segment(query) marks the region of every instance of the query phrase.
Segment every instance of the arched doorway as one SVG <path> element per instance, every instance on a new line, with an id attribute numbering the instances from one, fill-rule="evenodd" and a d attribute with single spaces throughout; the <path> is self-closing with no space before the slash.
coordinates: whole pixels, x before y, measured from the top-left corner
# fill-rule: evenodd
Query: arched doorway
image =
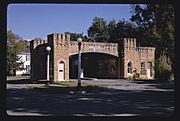
<path id="1" fill-rule="evenodd" d="M 132 73 L 132 62 L 129 62 L 128 65 L 128 71 L 127 69 L 128 73 Z"/>
<path id="2" fill-rule="evenodd" d="M 59 61 L 58 68 L 58 81 L 64 81 L 65 79 L 65 64 L 62 60 L 60 63 Z"/>
<path id="3" fill-rule="evenodd" d="M 82 53 L 81 56 L 81 68 L 83 72 L 83 76 L 89 78 L 118 78 L 118 57 L 109 54 L 90 52 L 88 53 Z M 78 54 L 74 54 L 76 55 L 71 55 L 69 61 L 69 70 L 70 78 L 77 78 L 78 70 Z"/>

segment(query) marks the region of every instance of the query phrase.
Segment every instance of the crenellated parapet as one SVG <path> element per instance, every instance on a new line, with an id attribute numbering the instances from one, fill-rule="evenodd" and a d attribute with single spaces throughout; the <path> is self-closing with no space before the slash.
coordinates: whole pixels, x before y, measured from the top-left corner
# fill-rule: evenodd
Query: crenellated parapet
<path id="1" fill-rule="evenodd" d="M 116 43 L 110 43 L 94 42 L 82 42 L 81 45 L 81 52 L 84 53 L 94 52 L 99 53 L 103 53 L 112 55 L 117 56 L 118 56 L 118 44 Z M 78 52 L 78 42 L 75 41 L 71 41 L 70 43 L 70 47 L 69 54 L 72 55 L 79 53 Z"/>
<path id="2" fill-rule="evenodd" d="M 30 43 L 31 49 L 34 49 L 38 46 L 49 42 L 46 40 L 31 40 Z"/>
<path id="3" fill-rule="evenodd" d="M 125 48 L 130 49 L 136 49 L 137 45 L 136 44 L 136 38 L 123 38 L 124 46 Z"/>
<path id="4" fill-rule="evenodd" d="M 56 34 L 58 33 L 54 33 L 49 35 L 48 36 L 48 41 L 50 44 L 51 45 L 56 48 L 57 47 L 65 46 L 69 46 L 70 38 L 70 34 L 58 34 L 60 33 Z"/>
<path id="5" fill-rule="evenodd" d="M 134 51 L 142 53 L 149 52 L 154 52 L 155 50 L 155 48 L 153 47 L 141 47 L 137 46 L 137 43 L 136 38 L 123 38 L 124 49 L 129 50 L 136 50 Z"/>
<path id="6" fill-rule="evenodd" d="M 56 34 L 58 33 L 54 33 L 47 36 L 51 37 L 50 40 L 53 40 L 51 39 L 58 41 L 70 41 L 70 34 L 58 34 L 60 33 Z M 48 40 L 49 40 L 49 39 L 48 38 Z"/>
<path id="7" fill-rule="evenodd" d="M 137 49 L 137 51 L 142 53 L 147 52 L 151 52 L 155 51 L 155 48 L 153 47 L 137 47 L 136 51 Z"/>

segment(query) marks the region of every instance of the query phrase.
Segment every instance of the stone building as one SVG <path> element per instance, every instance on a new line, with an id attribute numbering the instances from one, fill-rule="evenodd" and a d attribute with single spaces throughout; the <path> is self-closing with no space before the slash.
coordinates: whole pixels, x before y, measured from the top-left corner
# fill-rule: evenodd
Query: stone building
<path id="1" fill-rule="evenodd" d="M 141 47 L 137 46 L 135 38 L 122 38 L 119 43 L 114 43 L 92 42 L 82 42 L 81 46 L 82 60 L 81 70 L 82 70 L 83 77 L 104 78 L 127 78 L 128 76 L 132 76 L 133 70 L 140 74 L 140 78 L 149 79 L 154 79 L 154 70 L 155 48 L 153 47 Z M 56 34 L 54 33 L 47 36 L 48 40 L 33 40 L 30 42 L 31 50 L 31 76 L 33 80 L 46 79 L 46 66 L 47 68 L 46 62 L 47 56 L 46 47 L 49 46 L 51 47 L 50 56 L 50 79 L 52 82 L 57 81 L 67 81 L 71 78 L 77 78 L 78 56 L 78 42 L 70 40 L 70 34 Z"/>

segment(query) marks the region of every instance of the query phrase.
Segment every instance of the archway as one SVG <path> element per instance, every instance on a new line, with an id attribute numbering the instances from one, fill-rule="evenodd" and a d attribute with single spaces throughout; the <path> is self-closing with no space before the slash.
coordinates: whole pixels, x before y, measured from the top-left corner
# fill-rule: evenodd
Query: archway
<path id="1" fill-rule="evenodd" d="M 65 77 L 65 64 L 62 60 L 60 63 L 59 61 L 58 68 L 58 81 L 64 81 Z"/>
<path id="2" fill-rule="evenodd" d="M 128 65 L 128 73 L 132 73 L 132 62 L 129 62 Z"/>
<path id="3" fill-rule="evenodd" d="M 94 78 L 118 78 L 118 57 L 107 54 L 101 53 L 95 53 L 89 52 L 91 53 L 82 53 L 81 57 L 82 57 L 81 61 L 81 65 L 84 77 Z M 70 78 L 77 78 L 78 66 L 78 54 L 74 54 L 76 55 L 71 55 L 69 61 L 69 70 Z"/>

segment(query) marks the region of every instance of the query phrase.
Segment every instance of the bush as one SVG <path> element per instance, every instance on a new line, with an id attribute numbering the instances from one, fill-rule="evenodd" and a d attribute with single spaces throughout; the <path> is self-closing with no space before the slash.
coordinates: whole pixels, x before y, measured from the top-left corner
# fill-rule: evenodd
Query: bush
<path id="1" fill-rule="evenodd" d="M 129 74 L 127 79 L 130 80 L 134 80 L 139 79 L 140 74 L 136 72 L 138 71 L 137 70 L 136 67 L 132 74 Z"/>
<path id="2" fill-rule="evenodd" d="M 136 72 L 137 73 L 133 73 L 133 80 L 139 79 L 140 74 Z"/>
<path id="3" fill-rule="evenodd" d="M 13 76 L 14 75 L 14 71 L 12 70 L 10 70 L 8 75 L 11 76 Z"/>
<path id="4" fill-rule="evenodd" d="M 156 78 L 158 81 L 169 82 L 171 78 L 172 74 L 172 72 L 170 68 L 169 70 L 169 65 L 165 63 L 163 63 L 159 61 L 155 63 L 156 65 L 155 66 Z"/>

